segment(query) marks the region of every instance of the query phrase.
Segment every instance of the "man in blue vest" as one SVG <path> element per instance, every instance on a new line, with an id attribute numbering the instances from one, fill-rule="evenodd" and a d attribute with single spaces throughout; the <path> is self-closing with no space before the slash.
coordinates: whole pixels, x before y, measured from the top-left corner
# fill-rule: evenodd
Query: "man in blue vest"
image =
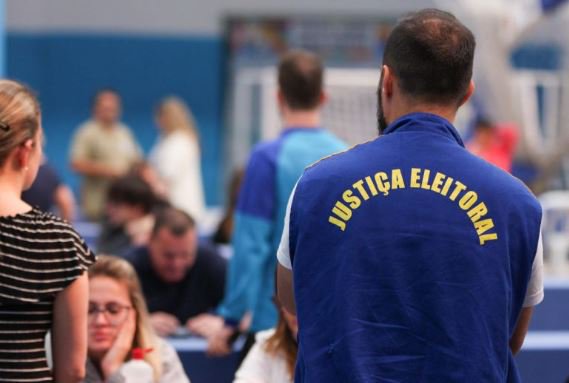
<path id="1" fill-rule="evenodd" d="M 305 171 L 290 199 L 278 255 L 278 295 L 289 310 L 297 310 L 299 326 L 299 349 L 295 382 L 518 382 L 519 378 L 513 358 L 523 342 L 533 307 L 543 299 L 541 242 L 540 237 L 541 209 L 537 201 L 521 182 L 500 169 L 469 153 L 452 124 L 457 110 L 472 94 L 474 86 L 471 80 L 475 41 L 472 33 L 451 14 L 433 9 L 414 13 L 400 20 L 387 40 L 378 93 L 379 138 L 323 160 Z"/>
<path id="2" fill-rule="evenodd" d="M 323 68 L 320 59 L 311 53 L 300 51 L 294 51 L 287 54 L 281 59 L 278 69 L 278 105 L 285 128 L 277 139 L 261 143 L 254 148 L 248 162 L 238 199 L 235 217 L 235 227 L 232 241 L 234 253 L 230 261 L 225 296 L 217 311 L 224 320 L 224 326 L 210 339 L 209 350 L 210 354 L 221 355 L 229 352 L 228 341 L 237 330 L 237 325 L 248 311 L 252 314 L 250 332 L 245 350 L 254 343 L 254 333 L 276 326 L 277 312 L 272 300 L 274 295 L 276 259 L 275 254 L 279 244 L 287 202 L 294 185 L 307 166 L 323 157 L 344 149 L 346 144 L 321 127 L 320 112 L 326 98 L 323 89 Z"/>

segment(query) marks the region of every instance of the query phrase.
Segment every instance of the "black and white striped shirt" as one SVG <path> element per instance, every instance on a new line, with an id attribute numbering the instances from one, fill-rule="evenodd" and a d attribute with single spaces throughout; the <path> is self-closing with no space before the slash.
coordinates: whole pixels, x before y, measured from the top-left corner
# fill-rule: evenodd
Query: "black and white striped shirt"
<path id="1" fill-rule="evenodd" d="M 95 256 L 87 247 L 85 243 L 70 225 L 51 214 L 34 209 L 29 212 L 12 216 L 0 217 L 0 383 L 8 383 L 53 382 L 52 374 L 47 365 L 45 353 L 44 339 L 47 332 L 52 326 L 53 303 L 56 295 L 83 273 L 95 260 Z"/>

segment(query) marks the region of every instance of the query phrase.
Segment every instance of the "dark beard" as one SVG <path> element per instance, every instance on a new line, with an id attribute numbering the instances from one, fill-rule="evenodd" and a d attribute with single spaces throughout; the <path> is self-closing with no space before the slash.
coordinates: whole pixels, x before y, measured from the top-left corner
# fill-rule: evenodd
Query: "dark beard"
<path id="1" fill-rule="evenodd" d="M 383 112 L 382 103 L 382 98 L 381 93 L 382 95 L 383 75 L 383 69 L 380 76 L 379 87 L 378 85 L 377 96 L 377 123 L 378 133 L 379 135 L 383 134 L 384 130 L 387 128 L 388 124 L 386 120 Z"/>

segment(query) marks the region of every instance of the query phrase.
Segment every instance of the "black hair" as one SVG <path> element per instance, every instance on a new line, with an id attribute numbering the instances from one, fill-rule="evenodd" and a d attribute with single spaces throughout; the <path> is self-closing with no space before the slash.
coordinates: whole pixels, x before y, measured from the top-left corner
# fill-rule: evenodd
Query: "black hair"
<path id="1" fill-rule="evenodd" d="M 171 207 L 166 207 L 157 211 L 155 218 L 155 223 L 152 232 L 152 238 L 163 228 L 166 228 L 171 233 L 178 237 L 195 228 L 195 221 L 189 214 L 179 209 Z"/>
<path id="2" fill-rule="evenodd" d="M 475 47 L 475 39 L 471 31 L 467 28 L 451 13 L 435 9 L 426 9 L 404 16 L 393 29 L 386 43 L 384 54 L 383 63 L 391 69 L 398 80 L 401 91 L 406 95 L 414 99 L 431 103 L 459 103 L 466 93 L 471 80 Z"/>
<path id="3" fill-rule="evenodd" d="M 317 55 L 304 51 L 295 50 L 288 53 L 283 56 L 278 67 L 278 82 L 279 88 L 282 93 L 287 104 L 292 110 L 307 110 L 314 109 L 319 103 L 323 85 L 323 69 L 321 60 Z"/>
<path id="4" fill-rule="evenodd" d="M 485 117 L 481 117 L 476 120 L 476 122 L 474 128 L 476 130 L 493 130 L 495 127 L 494 123 L 489 119 Z"/>
<path id="5" fill-rule="evenodd" d="M 159 201 L 149 184 L 137 175 L 129 174 L 112 181 L 107 196 L 107 201 L 116 204 L 124 204 L 132 206 L 140 206 L 144 212 L 147 214 L 153 211 L 159 203 Z"/>

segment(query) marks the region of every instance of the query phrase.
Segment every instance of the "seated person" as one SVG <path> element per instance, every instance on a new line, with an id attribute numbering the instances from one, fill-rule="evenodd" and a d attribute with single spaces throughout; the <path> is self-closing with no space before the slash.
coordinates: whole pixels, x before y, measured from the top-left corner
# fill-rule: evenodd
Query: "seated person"
<path id="1" fill-rule="evenodd" d="M 292 383 L 294 380 L 294 372 L 298 348 L 296 340 L 297 339 L 298 327 L 296 316 L 288 312 L 286 309 L 276 302 L 279 309 L 279 318 L 276 328 L 263 331 L 256 334 L 256 342 L 247 355 L 237 372 L 233 383 Z"/>
<path id="2" fill-rule="evenodd" d="M 162 336 L 174 335 L 183 326 L 199 335 L 208 337 L 210 333 L 223 325 L 222 319 L 207 313 L 216 308 L 224 294 L 226 267 L 226 261 L 212 249 L 198 245 L 197 233 L 193 219 L 186 212 L 173 208 L 165 208 L 157 213 L 154 226 L 148 246 L 136 249 L 129 257 L 139 276 L 148 307 L 151 314 L 151 322 L 156 332 Z"/>
<path id="3" fill-rule="evenodd" d="M 89 287 L 88 350 L 85 383 L 139 383 L 120 367 L 130 358 L 132 348 L 153 349 L 143 357 L 154 371 L 152 380 L 159 383 L 189 383 L 176 351 L 167 343 L 157 337 L 150 326 L 149 317 L 136 273 L 128 262 L 119 258 L 107 256 L 99 256 L 97 261 L 89 270 Z"/>
<path id="4" fill-rule="evenodd" d="M 135 247 L 147 245 L 154 222 L 154 211 L 159 202 L 152 189 L 141 177 L 130 173 L 113 181 L 107 193 L 106 206 L 106 213 L 107 219 L 104 223 L 97 245 L 97 252 L 125 257 Z"/>

